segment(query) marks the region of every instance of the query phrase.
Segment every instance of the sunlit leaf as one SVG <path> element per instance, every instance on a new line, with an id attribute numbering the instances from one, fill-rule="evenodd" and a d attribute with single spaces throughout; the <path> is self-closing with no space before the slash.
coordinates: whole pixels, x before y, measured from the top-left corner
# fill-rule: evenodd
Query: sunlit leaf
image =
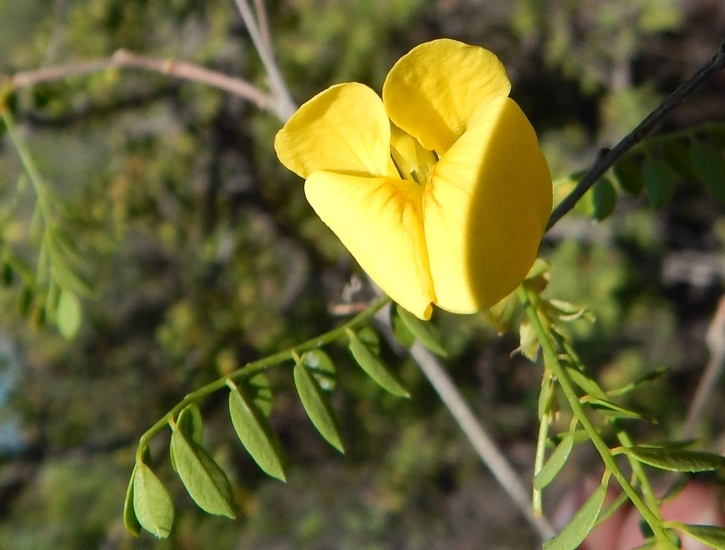
<path id="1" fill-rule="evenodd" d="M 358 337 L 359 336 L 349 330 L 348 335 L 350 340 L 349 345 L 349 349 L 355 360 L 364 371 L 379 385 L 391 394 L 402 397 L 410 397 L 409 392 L 404 388 L 396 375 L 385 365 L 378 358 Z"/>
<path id="2" fill-rule="evenodd" d="M 66 339 L 71 339 L 75 337 L 81 325 L 82 317 L 82 310 L 80 301 L 74 292 L 64 289 L 60 293 L 56 314 L 57 325 L 60 332 Z"/>
<path id="3" fill-rule="evenodd" d="M 272 399 L 273 395 L 271 385 L 267 376 L 263 371 L 248 379 L 245 379 L 239 382 L 238 386 L 243 388 L 244 392 L 252 398 L 255 404 L 266 417 L 270 415 L 272 408 Z"/>
<path id="4" fill-rule="evenodd" d="M 294 368 L 294 381 L 303 406 L 314 426 L 327 442 L 341 452 L 345 453 L 339 433 L 336 417 L 326 394 L 319 385 L 312 372 L 303 363 L 297 363 Z"/>
<path id="5" fill-rule="evenodd" d="M 189 494 L 199 507 L 210 514 L 221 515 L 231 518 L 235 517 L 231 507 L 232 491 L 228 478 L 221 468 L 201 446 L 176 427 L 172 432 L 170 448 L 175 460 L 177 471 Z"/>
<path id="6" fill-rule="evenodd" d="M 282 481 L 286 481 L 285 472 L 285 458 L 281 443 L 278 437 L 264 414 L 249 396 L 239 387 L 231 383 L 231 390 L 229 396 L 229 409 L 233 425 L 240 440 L 251 456 L 261 469 L 269 475 Z"/>
<path id="7" fill-rule="evenodd" d="M 302 364 L 311 372 L 320 388 L 326 392 L 331 392 L 334 388 L 336 384 L 336 369 L 329 356 L 323 350 L 313 350 L 303 354 L 301 358 Z"/>
<path id="8" fill-rule="evenodd" d="M 674 195 L 676 184 L 676 180 L 674 175 L 665 161 L 659 158 L 647 156 L 643 163 L 642 170 L 644 182 L 651 205 L 655 210 L 659 210 L 670 203 Z"/>
<path id="9" fill-rule="evenodd" d="M 439 332 L 433 324 L 419 319 L 407 311 L 403 308 L 396 305 L 396 310 L 398 314 L 413 335 L 426 347 L 434 353 L 445 358 L 446 353 L 441 343 L 441 338 Z"/>
<path id="10" fill-rule="evenodd" d="M 555 537 L 545 542 L 543 546 L 544 550 L 574 550 L 580 545 L 591 531 L 602 508 L 606 496 L 608 479 L 608 476 L 603 483 L 599 486 L 559 534 Z"/>
<path id="11" fill-rule="evenodd" d="M 535 490 L 541 490 L 550 484 L 565 464 L 569 456 L 574 444 L 574 438 L 568 435 L 560 441 L 560 442 L 545 463 L 540 471 L 535 475 L 533 485 Z"/>
<path id="12" fill-rule="evenodd" d="M 717 550 L 725 550 L 725 528 L 711 525 L 697 525 L 685 524 L 678 522 L 668 522 L 669 525 L 678 530 L 689 537 Z"/>
<path id="13" fill-rule="evenodd" d="M 160 481 L 148 466 L 143 463 L 137 463 L 133 479 L 133 505 L 138 522 L 146 530 L 160 538 L 167 538 L 173 525 L 174 513 L 173 504 L 166 490 Z"/>
<path id="14" fill-rule="evenodd" d="M 201 444 L 203 435 L 203 426 L 201 413 L 198 405 L 194 402 L 183 409 L 179 414 L 176 423 L 179 429 L 186 435 L 198 444 Z"/>
<path id="15" fill-rule="evenodd" d="M 128 485 L 123 508 L 123 520 L 125 528 L 131 533 L 136 536 L 140 535 L 141 526 L 136 515 L 133 502 L 134 496 L 134 483 L 136 470 L 136 466 L 134 466 Z"/>
<path id="16" fill-rule="evenodd" d="M 690 151 L 693 167 L 698 177 L 715 197 L 722 202 L 725 202 L 725 161 L 718 150 L 708 143 L 701 141 L 697 141 L 691 146 Z"/>
<path id="17" fill-rule="evenodd" d="M 622 452 L 636 459 L 641 462 L 660 469 L 672 471 L 687 472 L 695 472 L 712 471 L 725 467 L 725 457 L 707 452 L 673 448 L 643 447 L 622 447 Z"/>

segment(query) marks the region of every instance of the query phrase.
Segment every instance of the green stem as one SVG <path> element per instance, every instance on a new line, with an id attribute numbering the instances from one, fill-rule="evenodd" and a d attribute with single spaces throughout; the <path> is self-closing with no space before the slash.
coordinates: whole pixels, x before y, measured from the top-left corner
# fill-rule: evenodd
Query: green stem
<path id="1" fill-rule="evenodd" d="M 628 455 L 627 455 L 634 477 L 640 482 L 643 496 L 649 507 L 659 516 L 658 509 L 658 500 L 655 496 L 648 478 L 645 473 L 640 462 Z M 625 447 L 632 447 L 633 443 L 626 431 L 621 427 L 621 423 L 616 419 L 612 419 L 611 423 L 615 431 L 616 436 L 620 443 Z M 566 341 L 562 342 L 564 350 L 579 370 L 583 370 L 583 364 L 573 348 Z"/>
<path id="2" fill-rule="evenodd" d="M 368 322 L 372 317 L 391 300 L 385 295 L 373 303 L 362 312 L 343 325 L 324 334 L 264 358 L 248 363 L 244 366 L 188 394 L 153 425 L 141 436 L 136 454 L 136 462 L 143 462 L 142 455 L 150 439 L 157 433 L 163 429 L 187 406 L 227 386 L 228 381 L 252 377 L 271 366 L 293 359 L 306 351 L 317 349 L 344 336 L 348 330 Z"/>
<path id="3" fill-rule="evenodd" d="M 37 196 L 38 203 L 46 229 L 52 222 L 51 209 L 46 194 L 42 178 L 34 163 L 33 159 L 22 140 L 12 119 L 5 108 L 0 105 L 0 117 L 5 125 L 12 142 L 30 179 Z"/>
<path id="4" fill-rule="evenodd" d="M 561 364 L 546 332 L 533 305 L 534 298 L 524 284 L 517 289 L 517 294 L 536 333 L 541 345 L 547 364 L 553 371 L 566 397 L 570 407 L 599 453 L 607 469 L 611 471 L 626 494 L 648 524 L 655 536 L 669 548 L 675 549 L 662 525 L 662 521 L 645 503 L 629 482 L 617 464 L 609 448 L 601 438 L 586 414 L 567 371 Z"/>

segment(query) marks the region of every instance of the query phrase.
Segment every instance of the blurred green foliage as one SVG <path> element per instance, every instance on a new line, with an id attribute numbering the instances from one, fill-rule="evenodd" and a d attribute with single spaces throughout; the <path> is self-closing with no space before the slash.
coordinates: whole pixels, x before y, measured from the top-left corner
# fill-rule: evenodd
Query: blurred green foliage
<path id="1" fill-rule="evenodd" d="M 206 517 L 196 508 L 170 469 L 164 440 L 151 449 L 155 470 L 171 493 L 178 515 L 169 541 L 127 535 L 121 523 L 121 507 L 138 436 L 189 391 L 250 361 L 330 329 L 341 320 L 329 313 L 357 268 L 339 243 L 307 206 L 300 181 L 278 165 L 271 146 L 279 121 L 217 90 L 151 73 L 111 70 L 17 91 L 11 111 L 58 207 L 58 224 L 77 249 L 95 294 L 82 300 L 83 319 L 77 337 L 69 342 L 44 322 L 45 285 L 32 285 L 40 246 L 33 193 L 7 135 L 0 142 L 0 260 L 11 267 L 0 297 L 0 324 L 20 358 L 20 372 L 0 410 L 20 420 L 21 428 L 0 450 L 0 548 L 207 548 L 266 547 L 295 548 L 427 548 L 472 546 L 483 538 L 502 548 L 530 547 L 536 536 L 519 529 L 515 509 L 489 479 L 449 417 L 413 365 L 383 346 L 382 353 L 414 397 L 408 402 L 385 394 L 358 369 L 342 344 L 328 349 L 338 369 L 332 404 L 340 418 L 345 457 L 338 456 L 315 432 L 295 395 L 291 369 L 270 369 L 274 408 L 270 418 L 289 455 L 288 485 L 267 479 L 238 444 L 227 417 L 223 395 L 202 402 L 206 446 L 231 477 L 237 520 Z M 720 41 L 722 28 L 693 34 L 691 22 L 711 8 L 707 2 L 608 0 L 488 2 L 281 0 L 268 3 L 274 44 L 293 96 L 299 103 L 334 82 L 358 80 L 379 89 L 391 64 L 417 42 L 443 35 L 494 48 L 510 69 L 516 97 L 535 123 L 556 178 L 585 167 L 600 148 L 627 133 L 701 59 L 689 59 L 704 41 L 708 57 Z M 598 321 L 572 327 L 579 354 L 608 388 L 664 366 L 672 370 L 648 390 L 632 393 L 627 404 L 657 417 L 660 440 L 678 426 L 706 355 L 702 339 L 722 286 L 721 271 L 704 280 L 663 274 L 686 251 L 719 258 L 723 240 L 723 206 L 701 185 L 683 184 L 679 175 L 673 201 L 656 214 L 643 198 L 621 194 L 614 218 L 597 223 L 573 212 L 547 237 L 542 252 L 553 262 L 548 295 L 590 307 Z M 265 86 L 260 64 L 232 2 L 117 0 L 0 0 L 0 75 L 112 54 L 118 48 L 194 62 Z M 509 358 L 516 336 L 497 337 L 481 317 L 438 316 L 452 376 L 516 463 L 530 469 L 535 437 L 540 371 L 519 357 Z M 695 98 L 686 126 L 725 116 L 722 97 L 705 111 Z M 715 415 L 703 430 L 723 429 L 723 418 Z"/>

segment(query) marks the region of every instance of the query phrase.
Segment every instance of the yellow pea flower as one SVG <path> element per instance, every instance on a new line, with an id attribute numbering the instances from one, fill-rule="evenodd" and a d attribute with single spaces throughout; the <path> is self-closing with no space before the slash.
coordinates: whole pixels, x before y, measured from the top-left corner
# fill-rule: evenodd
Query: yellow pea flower
<path id="1" fill-rule="evenodd" d="M 492 52 L 449 39 L 441 39 L 418 45 L 394 65 L 385 79 L 381 98 L 364 84 L 348 83 L 332 86 L 302 105 L 275 137 L 275 149 L 282 164 L 306 180 L 305 195 L 320 218 L 332 229 L 366 272 L 393 300 L 421 319 L 430 319 L 433 304 L 452 313 L 473 313 L 491 306 L 513 291 L 522 282 L 533 263 L 552 207 L 551 175 L 533 129 L 518 105 L 507 97 L 511 87 L 503 65 Z"/>

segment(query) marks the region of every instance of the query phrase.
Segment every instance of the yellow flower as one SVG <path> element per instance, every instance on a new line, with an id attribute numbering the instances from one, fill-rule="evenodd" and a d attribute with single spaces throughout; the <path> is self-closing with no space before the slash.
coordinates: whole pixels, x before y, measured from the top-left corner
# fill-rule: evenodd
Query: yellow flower
<path id="1" fill-rule="evenodd" d="M 433 304 L 453 313 L 473 313 L 492 306 L 520 285 L 534 261 L 551 209 L 552 193 L 550 172 L 532 127 L 516 103 L 508 97 L 510 84 L 500 60 L 487 50 L 447 39 L 420 44 L 397 62 L 386 77 L 381 99 L 373 90 L 359 83 L 339 84 L 325 90 L 300 107 L 275 138 L 275 149 L 282 164 L 306 180 L 304 193 L 314 210 L 339 238 L 374 281 L 397 303 L 423 320 L 430 318 Z"/>

